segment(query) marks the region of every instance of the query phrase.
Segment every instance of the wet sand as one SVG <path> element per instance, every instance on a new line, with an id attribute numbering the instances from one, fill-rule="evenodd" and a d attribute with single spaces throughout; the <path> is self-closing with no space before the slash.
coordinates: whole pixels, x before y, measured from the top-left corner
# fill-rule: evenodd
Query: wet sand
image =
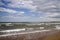
<path id="1" fill-rule="evenodd" d="M 42 32 L 32 33 L 24 34 L 18 35 L 14 35 L 8 36 L 0 37 L 0 40 L 60 40 L 60 29 L 59 31 L 57 30 L 53 30 L 51 31 Z"/>

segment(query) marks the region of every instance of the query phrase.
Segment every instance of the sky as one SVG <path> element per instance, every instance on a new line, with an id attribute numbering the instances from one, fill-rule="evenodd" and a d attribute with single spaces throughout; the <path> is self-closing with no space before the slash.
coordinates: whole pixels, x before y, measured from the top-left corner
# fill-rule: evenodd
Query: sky
<path id="1" fill-rule="evenodd" d="M 60 21 L 60 0 L 0 0 L 0 22 L 37 22 L 50 21 Z"/>

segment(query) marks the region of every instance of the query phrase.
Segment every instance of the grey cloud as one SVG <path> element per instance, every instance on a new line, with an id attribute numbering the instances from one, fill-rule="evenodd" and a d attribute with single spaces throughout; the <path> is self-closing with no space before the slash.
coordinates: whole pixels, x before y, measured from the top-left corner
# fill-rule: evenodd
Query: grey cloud
<path id="1" fill-rule="evenodd" d="M 18 7 L 16 8 L 21 7 L 19 8 L 23 7 L 33 10 L 37 12 L 42 12 L 42 13 L 44 16 L 45 18 L 45 16 L 55 18 L 53 17 L 57 18 L 57 16 L 60 16 L 60 4 L 60 0 L 5 0 L 3 1 L 10 2 L 12 3 L 8 4 L 8 7 L 14 7 L 12 8 Z M 4 5 L 4 3 L 0 2 L 1 4 L 0 5 Z M 54 13 L 59 14 L 59 15 L 55 15 Z M 48 14 L 51 13 L 50 15 Z M 2 0 L 0 0 L 0 1 L 1 1 Z M 17 3 L 16 4 L 16 2 L 17 2 Z"/>
<path id="2" fill-rule="evenodd" d="M 52 19 L 53 18 L 55 17 L 55 18 L 60 18 L 60 8 L 60 0 L 34 0 L 34 5 L 38 6 L 37 7 L 37 11 L 41 12 L 46 15 L 44 16 L 47 16 L 46 12 L 47 13 L 49 13 L 47 14 L 51 13 L 53 14 L 49 15 L 48 14 L 48 18 L 49 16 L 53 15 Z M 59 14 L 59 15 L 53 16 L 56 15 L 53 13 L 55 13 Z M 59 16 L 59 17 L 56 17 L 58 16 Z"/>
<path id="3" fill-rule="evenodd" d="M 60 11 L 59 8 L 60 10 L 59 6 L 60 2 L 59 4 L 60 1 L 56 0 L 45 0 L 37 1 L 38 0 L 34 1 L 36 3 L 34 4 L 38 6 L 37 9 L 38 11 L 49 12 L 49 11 L 52 12 L 53 10 L 53 12 L 58 11 Z M 54 11 L 54 10 L 55 10 L 56 11 Z"/>

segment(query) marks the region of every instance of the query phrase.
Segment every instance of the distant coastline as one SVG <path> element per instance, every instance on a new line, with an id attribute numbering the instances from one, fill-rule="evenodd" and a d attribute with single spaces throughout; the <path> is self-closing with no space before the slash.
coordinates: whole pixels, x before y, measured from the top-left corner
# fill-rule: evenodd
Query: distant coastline
<path id="1" fill-rule="evenodd" d="M 45 22 L 0 22 L 1 23 L 60 23 L 60 21 L 48 21 L 50 22 L 47 21 Z"/>

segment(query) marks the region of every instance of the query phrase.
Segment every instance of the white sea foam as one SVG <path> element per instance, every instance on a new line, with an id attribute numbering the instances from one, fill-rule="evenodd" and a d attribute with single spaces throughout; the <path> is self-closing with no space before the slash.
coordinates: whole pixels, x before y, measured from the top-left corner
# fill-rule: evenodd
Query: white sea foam
<path id="1" fill-rule="evenodd" d="M 21 31 L 25 31 L 25 28 L 21 28 L 23 29 L 18 29 L 6 30 L 0 31 L 1 32 L 10 32 Z"/>
<path id="2" fill-rule="evenodd" d="M 52 31 L 50 30 L 37 30 L 33 31 L 27 31 L 29 32 L 25 31 L 27 32 L 16 33 L 8 34 L 0 35 L 0 37 L 7 36 L 15 35 L 24 34 L 34 33 L 41 32 Z"/>

